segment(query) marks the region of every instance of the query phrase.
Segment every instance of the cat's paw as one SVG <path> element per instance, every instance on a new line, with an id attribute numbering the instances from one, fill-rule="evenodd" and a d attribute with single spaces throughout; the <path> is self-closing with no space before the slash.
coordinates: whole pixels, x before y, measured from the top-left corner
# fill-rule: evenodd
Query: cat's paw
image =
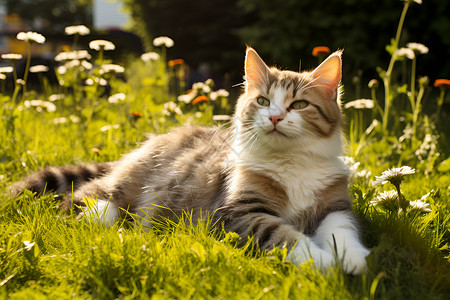
<path id="1" fill-rule="evenodd" d="M 359 275 L 367 272 L 367 266 L 366 257 L 370 254 L 369 250 L 361 246 L 362 247 L 358 247 L 352 248 L 347 250 L 343 258 L 343 268 L 346 274 Z"/>
<path id="2" fill-rule="evenodd" d="M 288 260 L 298 265 L 300 265 L 312 259 L 315 266 L 319 267 L 320 269 L 325 270 L 334 265 L 335 265 L 335 260 L 334 256 L 330 253 L 316 246 L 305 247 L 305 245 L 296 245 L 289 253 L 286 258 Z"/>

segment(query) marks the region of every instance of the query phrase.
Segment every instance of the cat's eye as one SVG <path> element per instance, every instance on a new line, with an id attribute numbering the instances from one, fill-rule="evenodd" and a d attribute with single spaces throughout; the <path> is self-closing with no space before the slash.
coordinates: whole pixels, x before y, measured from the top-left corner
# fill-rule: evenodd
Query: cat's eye
<path id="1" fill-rule="evenodd" d="M 294 109 L 302 109 L 308 106 L 309 103 L 305 100 L 299 100 L 297 101 L 296 101 L 291 104 L 291 108 Z"/>
<path id="2" fill-rule="evenodd" d="M 258 97 L 257 100 L 258 104 L 260 104 L 262 106 L 268 106 L 270 105 L 270 101 L 267 99 L 263 97 Z"/>

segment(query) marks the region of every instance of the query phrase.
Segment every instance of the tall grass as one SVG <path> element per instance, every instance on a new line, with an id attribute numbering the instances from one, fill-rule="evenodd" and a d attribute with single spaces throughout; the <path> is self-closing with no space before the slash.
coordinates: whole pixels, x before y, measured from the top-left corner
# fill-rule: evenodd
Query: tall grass
<path id="1" fill-rule="evenodd" d="M 11 90 L 5 90 L 1 96 L 0 117 L 0 190 L 0 298 L 9 299 L 72 298 L 79 299 L 146 298 L 290 299 L 447 299 L 450 294 L 450 208 L 448 183 L 450 166 L 442 145 L 446 138 L 435 127 L 445 98 L 445 86 L 441 87 L 436 114 L 428 116 L 422 108 L 424 93 L 426 82 L 404 86 L 397 73 L 399 40 L 389 48 L 393 56 L 388 88 L 372 84 L 370 108 L 362 108 L 354 103 L 344 108 L 349 120 L 348 163 L 352 170 L 351 189 L 355 210 L 361 221 L 364 242 L 373 250 L 368 258 L 369 272 L 362 276 L 346 276 L 339 266 L 322 273 L 307 261 L 299 267 L 285 261 L 286 249 L 261 252 L 250 244 L 237 248 L 237 234 L 211 230 L 209 219 L 194 223 L 188 211 L 177 223 L 167 220 L 152 220 L 153 227 L 149 229 L 128 221 L 120 222 L 110 228 L 90 223 L 58 210 L 58 195 L 51 194 L 39 197 L 27 191 L 16 198 L 9 194 L 9 184 L 44 166 L 72 164 L 89 161 L 108 161 L 117 159 L 142 141 L 147 133 L 161 133 L 185 123 L 211 125 L 227 118 L 212 116 L 231 113 L 226 91 L 214 91 L 212 82 L 199 83 L 182 95 L 185 83 L 182 59 L 167 64 L 165 57 L 168 47 L 156 48 L 156 54 L 149 54 L 130 63 L 125 70 L 113 66 L 106 72 L 105 64 L 112 65 L 107 52 L 65 53 L 80 56 L 61 60 L 57 71 L 59 86 L 45 85 L 39 93 L 35 87 L 24 90 L 21 81 Z M 415 173 L 403 175 L 398 185 L 376 184 L 374 180 L 391 179 L 385 169 L 407 165 L 415 169 Z M 405 92 L 411 106 L 408 111 L 396 109 Z M 389 104 L 379 103 L 379 99 L 388 99 Z M 382 82 L 386 81 L 385 74 L 380 71 Z"/>

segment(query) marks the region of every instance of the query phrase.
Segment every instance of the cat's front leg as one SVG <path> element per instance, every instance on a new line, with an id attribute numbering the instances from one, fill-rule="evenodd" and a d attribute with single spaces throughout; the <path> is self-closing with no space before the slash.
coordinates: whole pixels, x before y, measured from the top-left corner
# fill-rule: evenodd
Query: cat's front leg
<path id="1" fill-rule="evenodd" d="M 331 253 L 342 261 L 344 270 L 346 273 L 353 274 L 361 274 L 367 272 L 367 265 L 366 258 L 370 252 L 361 242 L 359 236 L 358 227 L 356 224 L 353 213 L 348 211 L 341 211 L 328 214 L 318 227 L 312 239 L 321 247 Z"/>
<path id="2" fill-rule="evenodd" d="M 334 256 L 330 252 L 326 251 L 318 246 L 311 238 L 301 233 L 300 237 L 295 245 L 291 250 L 287 256 L 286 259 L 291 261 L 296 264 L 300 265 L 300 264 L 304 263 L 310 259 L 312 259 L 315 265 L 323 270 L 325 270 L 334 265 L 335 261 Z"/>

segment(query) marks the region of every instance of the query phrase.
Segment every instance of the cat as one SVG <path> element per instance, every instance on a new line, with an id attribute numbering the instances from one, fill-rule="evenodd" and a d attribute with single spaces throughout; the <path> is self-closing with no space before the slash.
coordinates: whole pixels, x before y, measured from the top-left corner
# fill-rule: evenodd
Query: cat
<path id="1" fill-rule="evenodd" d="M 320 268 L 326 269 L 340 261 L 345 272 L 358 275 L 367 271 L 366 257 L 370 252 L 362 243 L 356 217 L 352 210 L 348 189 L 349 171 L 339 157 L 342 153 L 341 127 L 343 119 L 340 107 L 341 51 L 334 52 L 315 69 L 308 72 L 282 71 L 274 67 L 269 68 L 252 47 L 246 49 L 244 91 L 237 101 L 232 127 L 227 129 L 184 126 L 173 130 L 166 134 L 150 136 L 142 145 L 116 162 L 81 166 L 49 167 L 28 177 L 15 185 L 15 190 L 27 189 L 41 193 L 46 189 L 61 193 L 69 192 L 61 206 L 67 210 L 73 204 L 82 209 L 80 213 L 106 225 L 111 225 L 125 215 L 124 209 L 145 219 L 149 215 L 156 217 L 175 218 L 185 210 L 192 211 L 194 221 L 202 216 L 202 212 L 212 214 L 219 226 L 239 234 L 244 243 L 252 234 L 260 249 L 269 250 L 275 247 L 289 248 L 287 259 L 299 265 L 310 259 Z M 86 205 L 86 199 L 95 199 L 93 205 Z"/>

